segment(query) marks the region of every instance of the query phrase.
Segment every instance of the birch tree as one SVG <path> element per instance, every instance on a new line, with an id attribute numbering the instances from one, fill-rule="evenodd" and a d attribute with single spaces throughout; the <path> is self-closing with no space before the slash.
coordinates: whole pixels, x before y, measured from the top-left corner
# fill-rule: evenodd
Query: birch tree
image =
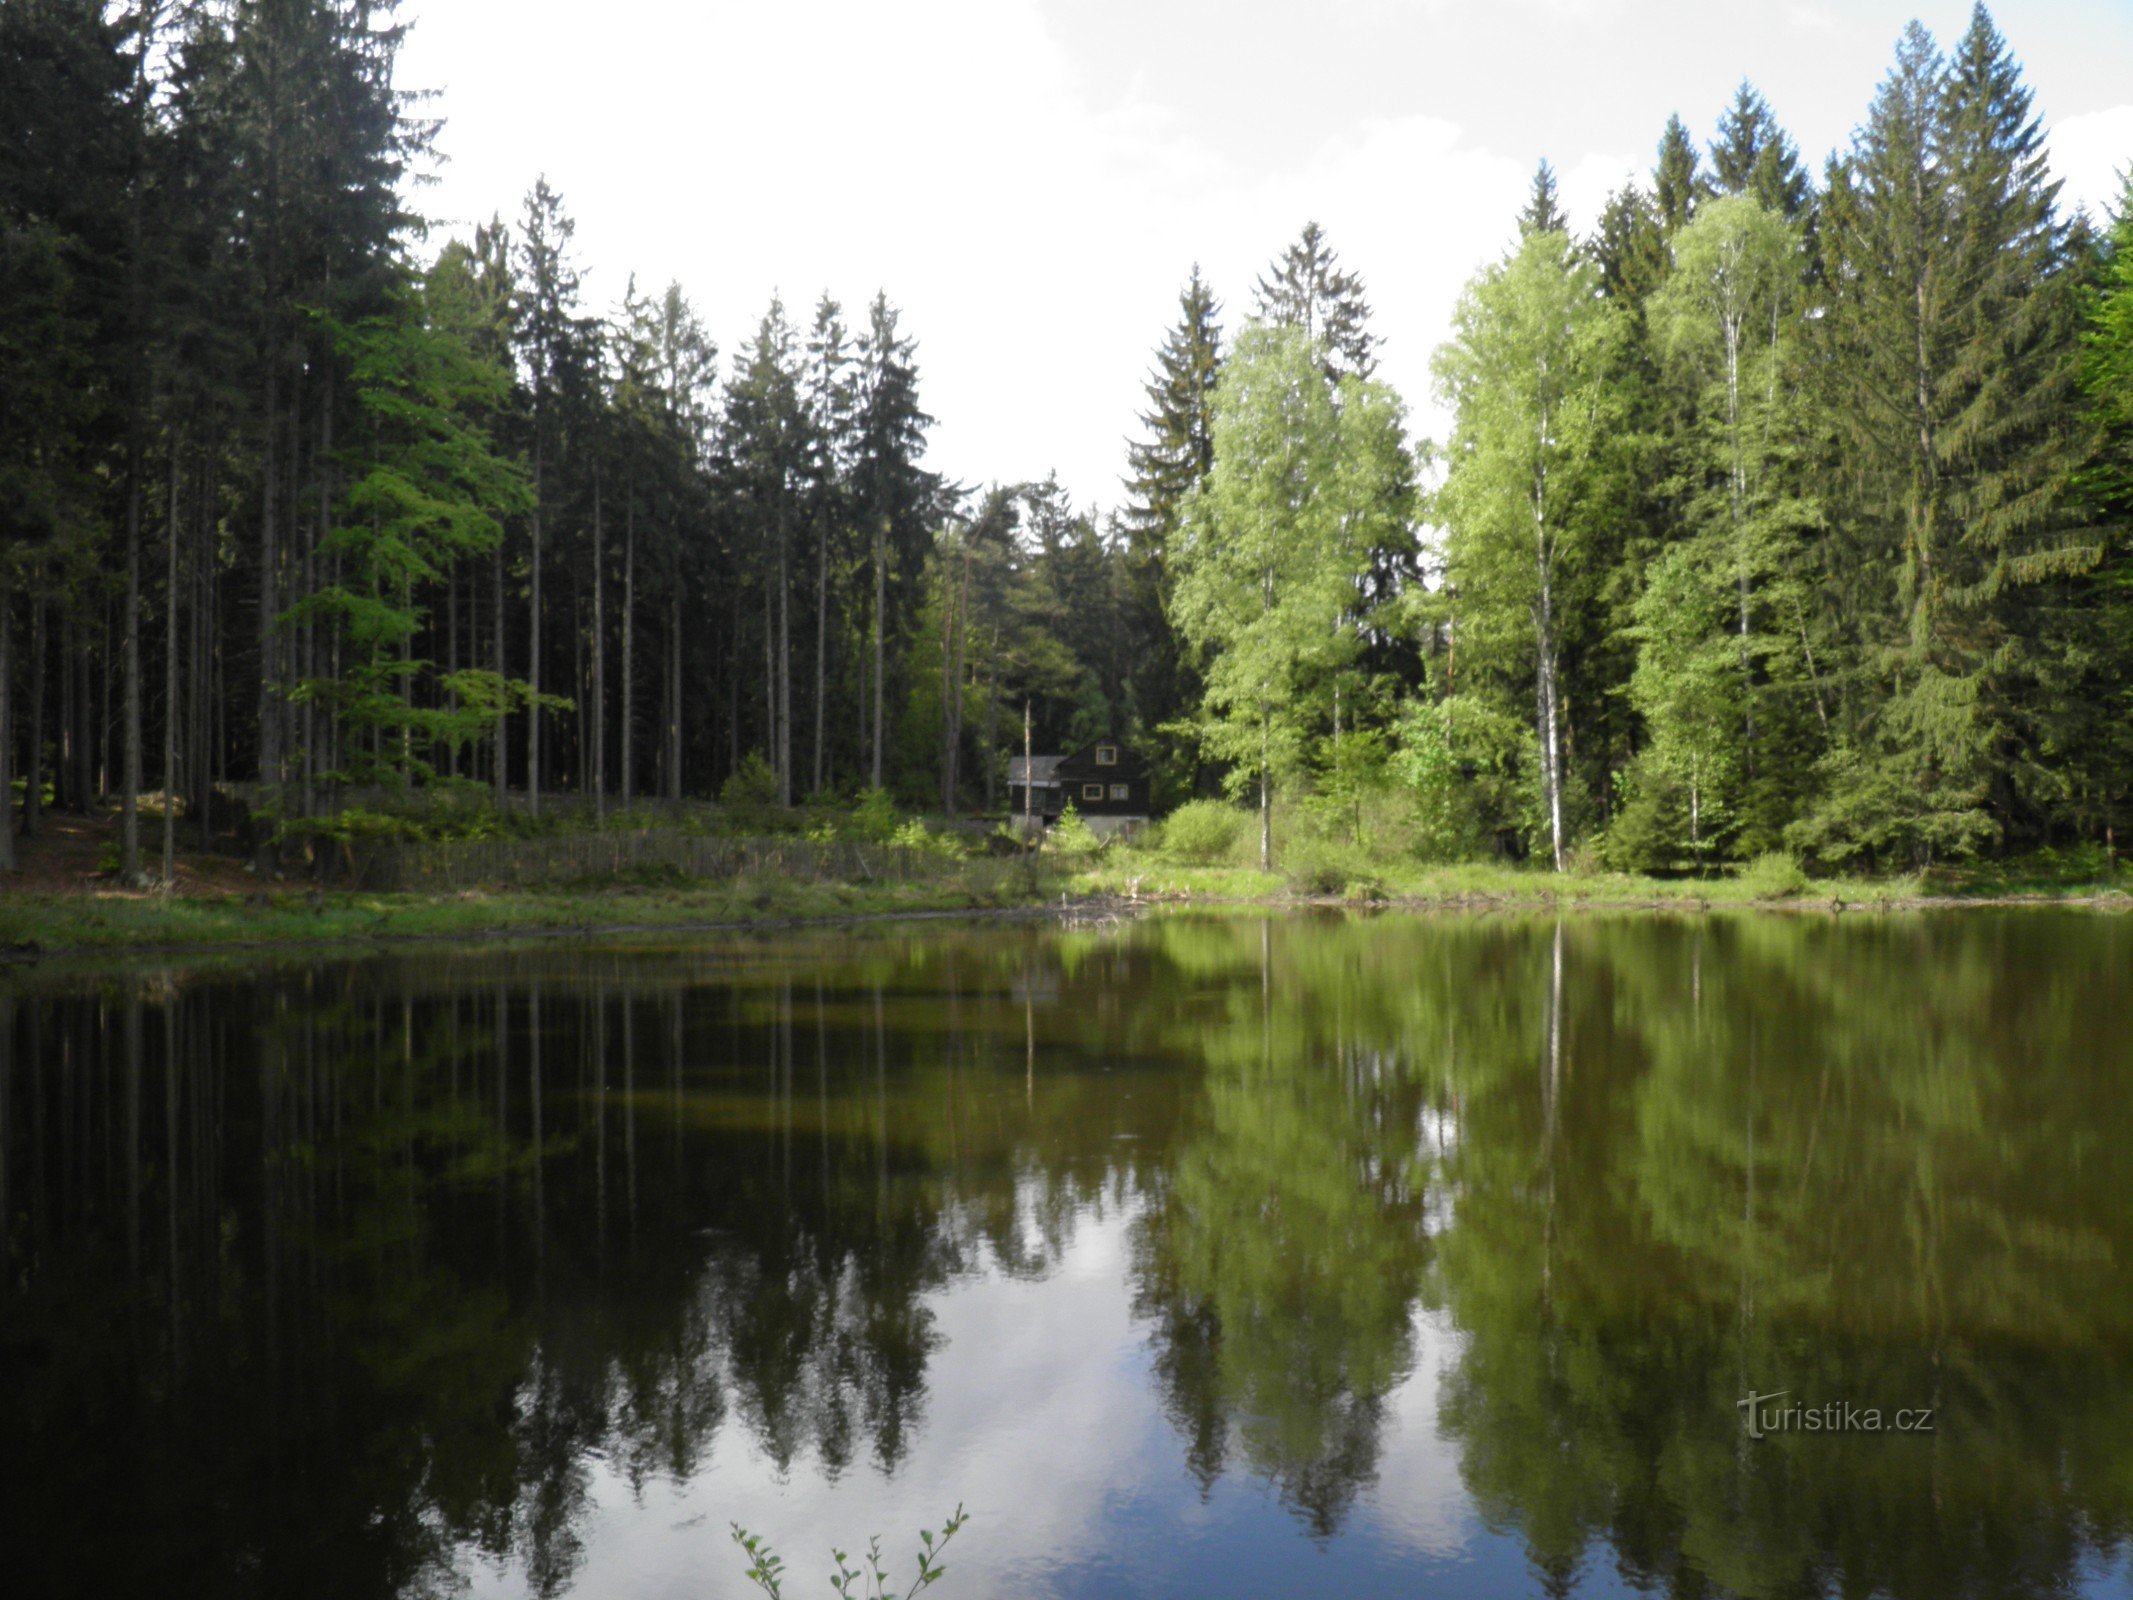
<path id="1" fill-rule="evenodd" d="M 1560 674 L 1566 608 L 1574 601 L 1588 516 L 1617 402 L 1612 378 L 1621 336 L 1619 313 L 1600 296 L 1597 270 L 1574 256 L 1567 236 L 1553 231 L 1528 234 L 1508 259 L 1485 270 L 1464 292 L 1455 316 L 1453 337 L 1434 358 L 1439 393 L 1455 414 L 1448 469 L 1437 503 L 1446 531 L 1447 578 L 1460 596 L 1461 644 L 1491 647 L 1530 669 L 1547 838 L 1557 871 L 1565 866 L 1564 758 Z"/>
<path id="2" fill-rule="evenodd" d="M 1276 781 L 1300 770 L 1313 724 L 1314 690 L 1354 648 L 1354 630 L 1340 625 L 1353 607 L 1356 575 L 1370 567 L 1373 551 L 1409 537 L 1402 407 L 1389 387 L 1350 376 L 1328 386 L 1321 343 L 1299 328 L 1252 324 L 1240 336 L 1214 396 L 1214 469 L 1188 500 L 1175 558 L 1174 626 L 1205 660 L 1202 736 L 1212 755 L 1231 763 L 1239 779 L 1256 783 L 1262 871 L 1272 869 L 1271 797 Z"/>

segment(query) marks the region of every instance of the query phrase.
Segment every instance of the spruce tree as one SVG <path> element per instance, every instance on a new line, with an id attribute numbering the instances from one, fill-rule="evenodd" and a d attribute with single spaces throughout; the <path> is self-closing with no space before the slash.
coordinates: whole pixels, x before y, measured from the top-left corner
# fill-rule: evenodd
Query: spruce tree
<path id="1" fill-rule="evenodd" d="M 1556 175 L 1550 164 L 1543 158 L 1536 168 L 1527 204 L 1519 213 L 1518 226 L 1521 237 L 1543 232 L 1568 232 L 1568 219 L 1559 207 Z"/>
<path id="2" fill-rule="evenodd" d="M 1810 204 L 1812 188 L 1793 141 L 1778 124 L 1762 94 L 1744 79 L 1731 106 L 1721 115 L 1711 150 L 1714 190 L 1725 195 L 1748 194 L 1792 223 L 1800 220 Z"/>
<path id="3" fill-rule="evenodd" d="M 1709 187 L 1700 170 L 1696 147 L 1679 115 L 1670 115 L 1660 141 L 1653 176 L 1653 197 L 1662 227 L 1669 237 L 1687 224 Z"/>
<path id="4" fill-rule="evenodd" d="M 1166 334 L 1145 387 L 1150 408 L 1141 414 L 1142 435 L 1129 443 L 1128 499 L 1120 519 L 1125 529 L 1126 584 L 1132 629 L 1127 693 L 1144 734 L 1187 715 L 1200 696 L 1199 680 L 1169 619 L 1170 560 L 1186 503 L 1213 467 L 1213 397 L 1224 357 L 1218 303 L 1196 264 L 1179 297 L 1179 319 Z M 1150 741 L 1157 752 L 1155 780 L 1165 799 L 1190 790 L 1198 762 L 1184 741 Z"/>
<path id="5" fill-rule="evenodd" d="M 1212 399 L 1223 359 L 1218 303 L 1196 263 L 1179 297 L 1179 317 L 1156 352 L 1156 366 L 1144 385 L 1150 408 L 1141 414 L 1142 436 L 1128 445 L 1127 503 L 1123 514 L 1137 555 L 1158 560 L 1175 531 L 1183 503 L 1213 465 Z"/>
<path id="6" fill-rule="evenodd" d="M 899 313 L 879 292 L 869 307 L 868 330 L 861 339 L 856 378 L 852 513 L 870 552 L 873 586 L 870 635 L 872 670 L 869 680 L 872 703 L 868 747 L 870 787 L 882 787 L 886 730 L 886 680 L 892 639 L 900 636 L 912 609 L 942 491 L 941 479 L 921 466 L 927 432 L 933 422 L 920 405 L 914 342 L 900 332 Z"/>
<path id="7" fill-rule="evenodd" d="M 1830 288 L 1823 367 L 1834 387 L 1830 403 L 1855 491 L 1842 508 L 1851 558 L 1840 577 L 1873 677 L 1858 736 L 1833 765 L 1828 800 L 1802 839 L 1831 853 L 1865 849 L 1917 859 L 1976 850 L 2004 837 L 2050 784 L 2021 698 L 2044 665 L 2028 614 L 2032 588 L 2080 573 L 2100 552 L 2072 516 L 2063 491 L 2078 458 L 2076 355 L 2069 337 L 2076 285 L 2028 89 L 1981 7 L 1951 64 L 1914 22 L 1830 191 L 1824 242 Z"/>
<path id="8" fill-rule="evenodd" d="M 1369 377 L 1375 368 L 1378 339 L 1368 328 L 1370 310 L 1361 278 L 1339 267 L 1338 258 L 1315 221 L 1306 223 L 1297 241 L 1288 247 L 1257 283 L 1255 316 L 1266 323 L 1297 328 L 1320 346 L 1329 383 L 1337 383 L 1342 376 Z"/>
<path id="9" fill-rule="evenodd" d="M 562 443 L 560 429 L 563 398 L 588 366 L 588 327 L 579 309 L 580 273 L 571 255 L 575 224 L 565 210 L 561 196 L 542 175 L 526 197 L 515 265 L 514 329 L 522 378 L 527 390 L 527 454 L 531 463 L 532 501 L 528 517 L 528 680 L 533 694 L 527 705 L 526 742 L 528 804 L 533 815 L 539 815 L 543 775 L 542 749 L 544 584 L 547 528 L 557 498 L 555 476 Z"/>

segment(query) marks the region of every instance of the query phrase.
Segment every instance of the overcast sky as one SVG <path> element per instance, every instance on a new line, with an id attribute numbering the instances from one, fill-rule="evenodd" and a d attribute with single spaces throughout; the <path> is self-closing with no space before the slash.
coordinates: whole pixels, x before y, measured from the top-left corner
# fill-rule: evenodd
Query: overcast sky
<path id="1" fill-rule="evenodd" d="M 923 399 L 938 421 L 929 464 L 969 484 L 1058 474 L 1080 503 L 1115 504 L 1148 364 L 1195 260 L 1240 324 L 1258 272 L 1311 218 L 1367 283 L 1385 345 L 1380 374 L 1403 393 L 1418 434 L 1444 430 L 1429 398 L 1428 364 L 1462 282 L 1505 247 L 1537 158 L 1553 162 L 1580 228 L 1624 176 L 1645 174 L 1667 113 L 1678 110 L 1702 142 L 1742 76 L 1753 78 L 1814 165 L 1850 136 L 1912 15 L 1950 44 L 1969 19 L 1957 0 L 1318 0 L 1308 7 L 1246 0 L 615 0 L 413 0 L 401 85 L 436 90 L 447 160 L 421 206 L 449 225 L 516 213 L 523 193 L 544 170 L 575 216 L 590 303 L 608 309 L 633 270 L 647 288 L 678 278 L 729 357 L 778 290 L 802 323 L 825 288 L 859 321 L 875 288 L 885 288 L 919 345 Z M 2069 197 L 2100 207 L 2133 152 L 2133 0 L 2006 0 L 1993 14 L 2026 67 Z"/>

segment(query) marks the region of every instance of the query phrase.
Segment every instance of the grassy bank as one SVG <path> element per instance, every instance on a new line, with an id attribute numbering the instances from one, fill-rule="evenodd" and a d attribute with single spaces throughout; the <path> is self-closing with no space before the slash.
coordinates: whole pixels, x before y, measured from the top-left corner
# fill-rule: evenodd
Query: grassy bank
<path id="1" fill-rule="evenodd" d="M 1121 855 L 1090 860 L 1066 878 L 1067 892 L 1085 896 L 1110 896 L 1154 902 L 1359 904 L 1459 907 L 1681 908 L 1782 907 L 1885 909 L 1941 905 L 2121 901 L 2133 909 L 2133 888 L 2122 873 L 2108 878 L 2062 878 L 1996 871 L 1877 879 L 1746 874 L 1711 878 L 1662 878 L 1598 871 L 1558 874 L 1540 869 L 1484 863 L 1436 866 L 1391 862 L 1376 866 L 1364 878 L 1344 883 L 1317 883 L 1245 867 L 1172 865 L 1155 856 Z"/>
<path id="2" fill-rule="evenodd" d="M 1467 909 L 1805 909 L 1892 910 L 1939 905 L 2070 902 L 2133 906 L 2123 883 L 1977 881 L 1961 885 L 1924 879 L 1815 879 L 1778 887 L 1748 879 L 1666 880 L 1612 873 L 1564 874 L 1490 865 L 1431 867 L 1391 865 L 1365 885 L 1327 893 L 1246 867 L 1167 865 L 1153 857 L 1122 855 L 1070 863 L 970 863 L 968 870 L 921 882 L 820 883 L 762 874 L 704 883 L 655 886 L 616 883 L 539 891 L 202 895 L 165 900 L 153 895 L 0 895 L 0 956 L 26 957 L 95 950 L 360 945 L 384 941 L 701 929 L 869 919 L 926 913 L 989 912 L 1073 902 L 1146 907 L 1351 905 Z"/>
<path id="3" fill-rule="evenodd" d="M 200 948 L 360 943 L 378 940 L 464 938 L 482 935 L 594 933 L 867 918 L 917 913 L 991 910 L 1036 903 L 1058 892 L 1051 876 L 992 871 L 919 882 L 822 883 L 762 876 L 656 887 L 626 884 L 506 892 L 207 895 L 164 900 L 156 895 L 0 895 L 0 955 L 27 956 L 85 950 L 162 947 Z"/>

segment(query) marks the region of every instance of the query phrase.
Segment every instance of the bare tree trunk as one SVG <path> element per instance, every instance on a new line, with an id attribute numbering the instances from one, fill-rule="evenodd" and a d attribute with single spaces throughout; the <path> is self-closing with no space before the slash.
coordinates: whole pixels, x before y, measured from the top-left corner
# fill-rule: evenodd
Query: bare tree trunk
<path id="1" fill-rule="evenodd" d="M 669 674 L 668 737 L 669 741 L 668 796 L 671 804 L 678 809 L 683 795 L 683 730 L 681 704 L 682 682 L 681 598 L 677 590 L 669 600 Z"/>
<path id="2" fill-rule="evenodd" d="M 26 837 L 34 837 L 41 829 L 44 777 L 43 749 L 45 729 L 47 633 L 48 601 L 41 588 L 31 596 L 30 665 L 29 679 L 30 693 L 26 779 L 22 831 Z"/>
<path id="3" fill-rule="evenodd" d="M 789 531 L 781 508 L 779 548 L 778 734 L 777 761 L 779 804 L 783 809 L 792 805 L 792 681 L 790 547 Z"/>
<path id="4" fill-rule="evenodd" d="M 122 675 L 121 878 L 127 888 L 138 887 L 141 877 L 138 801 L 142 778 L 141 680 L 140 663 L 140 555 L 143 450 L 136 419 L 129 456 L 126 525 L 126 582 L 122 628 Z"/>
<path id="5" fill-rule="evenodd" d="M 508 724 L 506 702 L 502 697 L 507 668 L 505 629 L 505 568 L 502 537 L 500 533 L 492 554 L 492 667 L 498 696 L 493 733 L 493 778 L 496 802 L 499 808 L 505 806 L 508 790 L 507 736 Z"/>
<path id="6" fill-rule="evenodd" d="M 626 810 L 632 803 L 634 794 L 634 580 L 635 572 L 634 521 L 634 476 L 628 486 L 626 502 L 624 585 L 621 637 L 620 760 L 620 785 L 622 804 Z"/>
<path id="7" fill-rule="evenodd" d="M 875 530 L 874 553 L 873 701 L 873 720 L 870 781 L 873 788 L 882 788 L 884 708 L 883 671 L 885 650 L 886 546 L 887 519 L 885 515 Z"/>
<path id="8" fill-rule="evenodd" d="M 14 731 L 12 713 L 12 632 L 13 596 L 5 584 L 5 569 L 0 569 L 0 872 L 11 872 L 16 869 L 15 822 L 12 812 L 12 758 Z"/>
<path id="9" fill-rule="evenodd" d="M 258 631 L 259 672 L 257 780 L 271 801 L 280 781 L 279 704 L 276 685 L 276 637 L 278 541 L 276 493 L 279 479 L 280 353 L 270 328 L 266 378 L 262 488 L 262 517 Z"/>
<path id="10" fill-rule="evenodd" d="M 591 717 L 580 722 L 588 730 L 591 746 L 589 770 L 595 820 L 604 820 L 606 811 L 605 730 L 604 579 L 604 536 L 601 475 L 596 469 L 592 548 L 593 582 L 591 645 Z"/>
<path id="11" fill-rule="evenodd" d="M 774 599 L 770 585 L 766 580 L 763 593 L 763 646 L 765 703 L 766 709 L 765 749 L 768 762 L 774 769 L 777 765 L 777 704 Z"/>
<path id="12" fill-rule="evenodd" d="M 1259 869 L 1263 872 L 1271 872 L 1271 790 L 1270 771 L 1271 749 L 1271 713 L 1263 701 L 1261 755 L 1259 766 Z"/>
<path id="13" fill-rule="evenodd" d="M 825 785 L 827 587 L 827 524 L 824 518 L 818 520 L 817 625 L 814 702 L 815 728 L 811 792 L 819 794 Z"/>
<path id="14" fill-rule="evenodd" d="M 534 498 L 531 521 L 530 650 L 528 680 L 533 699 L 527 708 L 527 785 L 530 815 L 539 817 L 541 782 L 541 712 L 538 700 L 541 689 L 543 454 L 537 414 L 534 469 Z"/>
<path id="15" fill-rule="evenodd" d="M 175 438 L 171 447 L 166 552 L 166 628 L 164 673 L 163 810 L 161 883 L 165 897 L 174 893 L 176 820 L 178 785 L 177 768 L 179 707 L 182 700 L 179 681 L 181 600 L 178 551 L 181 528 L 180 481 L 180 452 Z"/>
<path id="16" fill-rule="evenodd" d="M 990 815 L 995 805 L 998 750 L 997 741 L 999 654 L 997 635 L 989 652 L 987 691 L 987 717 L 984 756 L 984 777 L 985 811 Z"/>
<path id="17" fill-rule="evenodd" d="M 445 582 L 447 612 L 446 671 L 448 678 L 460 670 L 460 635 L 459 576 L 456 569 L 447 575 Z M 446 710 L 453 718 L 453 733 L 445 739 L 444 768 L 447 778 L 458 777 L 459 754 L 456 715 L 460 708 L 457 690 L 446 691 Z"/>

